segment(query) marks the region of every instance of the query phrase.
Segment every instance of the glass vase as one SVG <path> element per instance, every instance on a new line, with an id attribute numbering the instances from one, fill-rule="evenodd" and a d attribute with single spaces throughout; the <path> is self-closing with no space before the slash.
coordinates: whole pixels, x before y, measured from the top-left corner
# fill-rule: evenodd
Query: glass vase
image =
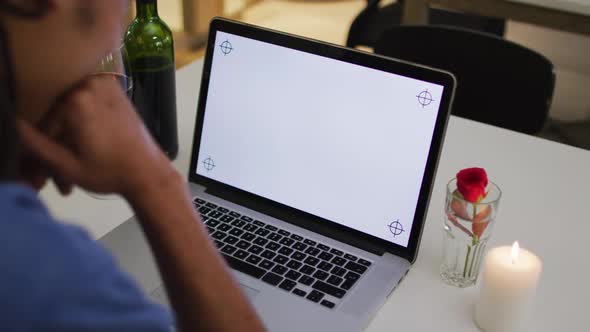
<path id="1" fill-rule="evenodd" d="M 486 189 L 487 196 L 477 203 L 466 201 L 457 191 L 457 180 L 453 179 L 448 183 L 445 204 L 445 215 L 443 227 L 444 240 L 443 259 L 440 269 L 441 278 L 449 284 L 462 288 L 471 286 L 476 283 L 480 268 L 486 249 L 488 241 L 492 233 L 501 195 L 501 189 L 495 184 L 490 181 Z"/>

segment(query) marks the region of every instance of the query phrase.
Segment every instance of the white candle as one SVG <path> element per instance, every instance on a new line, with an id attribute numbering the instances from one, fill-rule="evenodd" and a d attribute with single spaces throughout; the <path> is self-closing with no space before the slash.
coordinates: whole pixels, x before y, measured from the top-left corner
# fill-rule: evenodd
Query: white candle
<path id="1" fill-rule="evenodd" d="M 500 247 L 490 250 L 486 258 L 483 274 L 483 281 L 479 300 L 476 305 L 475 322 L 481 329 L 487 332 L 512 332 L 521 330 L 529 317 L 533 304 L 537 286 L 542 267 L 542 262 L 537 256 L 526 250 L 519 248 L 516 241 L 512 247 Z"/>

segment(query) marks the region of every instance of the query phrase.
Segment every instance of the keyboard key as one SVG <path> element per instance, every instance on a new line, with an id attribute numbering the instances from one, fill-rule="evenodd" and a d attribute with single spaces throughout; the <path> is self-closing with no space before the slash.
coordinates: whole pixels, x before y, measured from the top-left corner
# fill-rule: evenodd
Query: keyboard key
<path id="1" fill-rule="evenodd" d="M 287 231 L 283 230 L 279 230 L 278 233 L 283 236 L 290 236 L 291 233 Z"/>
<path id="2" fill-rule="evenodd" d="M 211 209 L 207 207 L 203 206 L 199 208 L 199 213 L 200 211 L 201 215 L 206 215 L 211 212 Z"/>
<path id="3" fill-rule="evenodd" d="M 372 263 L 368 261 L 363 259 L 359 259 L 358 263 L 365 266 L 369 267 Z"/>
<path id="4" fill-rule="evenodd" d="M 240 241 L 235 245 L 239 248 L 243 249 L 247 249 L 251 244 L 249 242 L 242 240 Z"/>
<path id="5" fill-rule="evenodd" d="M 211 233 L 215 232 L 215 229 L 208 226 L 206 227 L 209 234 L 213 234 Z"/>
<path id="6" fill-rule="evenodd" d="M 219 231 L 215 232 L 212 236 L 212 238 L 219 240 L 221 240 L 227 236 L 228 235 L 223 232 Z"/>
<path id="7" fill-rule="evenodd" d="M 275 266 L 275 263 L 274 263 L 270 261 L 265 259 L 258 265 L 262 268 L 266 270 L 270 270 L 271 268 Z"/>
<path id="8" fill-rule="evenodd" d="M 248 241 L 251 241 L 257 237 L 254 234 L 247 232 L 245 233 L 241 236 L 241 239 Z"/>
<path id="9" fill-rule="evenodd" d="M 271 231 L 261 228 L 260 228 L 254 233 L 256 234 L 263 237 L 267 236 L 270 232 Z"/>
<path id="10" fill-rule="evenodd" d="M 356 273 L 352 272 L 348 272 L 345 276 L 344 278 L 350 280 L 355 280 L 355 281 L 359 279 L 360 277 L 360 275 Z"/>
<path id="11" fill-rule="evenodd" d="M 306 255 L 298 251 L 295 251 L 291 256 L 291 258 L 301 261 L 305 259 Z"/>
<path id="12" fill-rule="evenodd" d="M 281 247 L 278 243 L 274 242 L 270 241 L 272 242 L 269 242 L 266 246 L 267 249 L 275 251 Z"/>
<path id="13" fill-rule="evenodd" d="M 284 255 L 286 256 L 290 256 L 294 251 L 293 249 L 286 247 L 282 247 L 279 251 L 279 253 Z"/>
<path id="14" fill-rule="evenodd" d="M 292 293 L 299 296 L 303 297 L 307 295 L 308 294 L 304 291 L 300 289 L 296 289 L 298 288 L 294 289 Z"/>
<path id="15" fill-rule="evenodd" d="M 256 226 L 263 227 L 266 225 L 266 224 L 258 220 L 254 220 L 254 222 L 253 222 Z"/>
<path id="16" fill-rule="evenodd" d="M 308 265 L 304 265 L 299 271 L 305 274 L 310 275 L 315 272 L 315 268 L 312 267 Z"/>
<path id="17" fill-rule="evenodd" d="M 345 275 L 347 271 L 346 269 L 336 266 L 332 269 L 331 273 L 337 276 L 341 277 Z"/>
<path id="18" fill-rule="evenodd" d="M 299 279 L 300 278 L 302 274 L 299 272 L 292 270 L 290 270 L 285 276 L 290 279 L 295 280 Z"/>
<path id="19" fill-rule="evenodd" d="M 344 257 L 345 258 L 354 262 L 355 261 L 357 260 L 357 257 L 353 255 L 349 254 L 345 254 Z"/>
<path id="20" fill-rule="evenodd" d="M 218 230 L 226 232 L 227 231 L 231 229 L 231 226 L 227 224 L 223 224 L 225 223 L 221 224 L 217 227 Z"/>
<path id="21" fill-rule="evenodd" d="M 329 295 L 333 296 L 337 298 L 342 298 L 346 293 L 346 291 L 328 284 L 322 281 L 317 281 L 313 284 L 312 288 L 313 288 Z"/>
<path id="22" fill-rule="evenodd" d="M 303 242 L 308 245 L 311 246 L 316 246 L 317 243 L 314 241 L 309 239 L 305 239 Z"/>
<path id="23" fill-rule="evenodd" d="M 278 285 L 283 279 L 284 278 L 280 276 L 271 272 L 268 272 L 262 279 L 263 281 L 268 283 L 274 286 Z"/>
<path id="24" fill-rule="evenodd" d="M 275 266 L 272 270 L 272 272 L 277 273 L 275 274 L 281 275 L 285 274 L 288 270 L 287 268 L 281 265 L 275 265 Z"/>
<path id="25" fill-rule="evenodd" d="M 318 265 L 318 268 L 327 272 L 331 270 L 334 266 L 334 265 L 324 261 Z"/>
<path id="26" fill-rule="evenodd" d="M 320 261 L 320 260 L 314 257 L 308 257 L 303 261 L 307 264 L 311 266 L 316 266 Z M 323 261 L 322 263 L 324 263 Z"/>
<path id="27" fill-rule="evenodd" d="M 301 284 L 309 286 L 313 284 L 315 280 L 315 279 L 309 276 L 305 275 L 303 275 L 299 280 L 299 281 Z"/>
<path id="28" fill-rule="evenodd" d="M 268 244 L 268 240 L 264 238 L 260 237 L 256 238 L 253 242 L 255 244 L 260 246 L 264 246 L 267 242 Z"/>
<path id="29" fill-rule="evenodd" d="M 276 253 L 272 251 L 268 250 L 265 250 L 261 255 L 263 258 L 270 259 L 274 258 L 276 255 Z"/>
<path id="30" fill-rule="evenodd" d="M 262 252 L 263 250 L 263 248 L 256 245 L 251 246 L 248 250 L 250 252 L 254 254 L 258 254 Z"/>
<path id="31" fill-rule="evenodd" d="M 334 308 L 335 304 L 334 303 L 327 300 L 323 300 L 319 303 L 324 306 L 331 309 Z"/>
<path id="32" fill-rule="evenodd" d="M 216 209 L 218 206 L 210 202 L 208 202 L 204 205 L 207 207 L 212 209 Z"/>
<path id="33" fill-rule="evenodd" d="M 228 265 L 232 268 L 238 271 L 242 272 L 258 279 L 262 277 L 266 272 L 266 271 L 254 265 L 239 260 L 235 258 L 228 255 L 222 254 Z"/>
<path id="34" fill-rule="evenodd" d="M 293 234 L 290 236 L 293 240 L 298 241 L 302 241 L 303 239 L 304 238 L 300 236 L 295 234 Z"/>
<path id="35" fill-rule="evenodd" d="M 343 289 L 346 290 L 350 290 L 352 287 L 356 282 L 356 280 L 349 279 L 345 279 L 344 283 L 341 285 L 339 286 Z"/>
<path id="36" fill-rule="evenodd" d="M 318 257 L 323 260 L 328 261 L 329 261 L 334 257 L 333 255 L 329 253 L 324 251 L 324 252 L 321 253 Z"/>
<path id="37" fill-rule="evenodd" d="M 313 290 L 306 298 L 312 301 L 312 302 L 316 302 L 316 303 L 320 301 L 324 296 L 324 294 L 316 290 Z"/>
<path id="38" fill-rule="evenodd" d="M 315 256 L 319 254 L 320 252 L 320 250 L 314 247 L 309 247 L 309 248 L 305 250 L 305 253 L 309 254 L 311 256 Z"/>
<path id="39" fill-rule="evenodd" d="M 276 233 L 272 233 L 268 235 L 267 238 L 273 241 L 278 242 L 282 237 L 282 236 Z"/>
<path id="40" fill-rule="evenodd" d="M 289 259 L 285 256 L 281 255 L 279 255 L 272 260 L 277 263 L 282 264 L 284 265 Z"/>
<path id="41" fill-rule="evenodd" d="M 211 219 L 207 221 L 206 224 L 207 225 L 210 227 L 214 228 L 221 223 L 217 220 L 213 220 Z"/>
<path id="42" fill-rule="evenodd" d="M 245 230 L 249 232 L 253 232 L 257 230 L 258 228 L 259 227 L 252 224 L 247 224 L 242 228 Z"/>
<path id="43" fill-rule="evenodd" d="M 240 219 L 245 221 L 248 222 L 252 222 L 253 220 L 253 218 L 246 216 L 241 216 L 241 218 Z"/>
<path id="44" fill-rule="evenodd" d="M 248 262 L 254 264 L 258 264 L 263 259 L 258 256 L 254 255 L 250 255 L 246 260 Z"/>
<path id="45" fill-rule="evenodd" d="M 296 242 L 292 247 L 292 248 L 300 251 L 304 251 L 307 247 L 307 245 L 306 245 L 301 242 Z"/>
<path id="46" fill-rule="evenodd" d="M 292 269 L 297 270 L 303 265 L 301 262 L 295 260 L 291 260 L 285 265 L 288 267 Z"/>
<path id="47" fill-rule="evenodd" d="M 216 246 L 219 250 L 221 248 L 226 244 L 218 240 L 214 240 L 214 242 Z"/>
<path id="48" fill-rule="evenodd" d="M 211 218 L 216 219 L 221 218 L 219 217 L 223 216 L 223 213 L 222 213 L 218 211 L 212 211 L 206 215 Z"/>
<path id="49" fill-rule="evenodd" d="M 287 246 L 291 246 L 295 241 L 293 239 L 287 238 L 286 237 L 284 238 L 280 241 L 278 242 L 281 244 Z"/>
<path id="50" fill-rule="evenodd" d="M 329 251 L 330 249 L 331 248 L 327 246 L 322 244 L 318 244 L 317 247 L 322 250 L 325 251 Z"/>
<path id="51" fill-rule="evenodd" d="M 279 288 L 283 289 L 287 291 L 291 291 L 297 284 L 297 283 L 291 280 L 285 279 L 279 286 Z"/>
<path id="52" fill-rule="evenodd" d="M 329 275 L 329 274 L 323 271 L 319 270 L 317 270 L 313 275 L 313 277 L 318 278 L 316 279 L 322 280 L 322 281 L 327 279 Z"/>
<path id="53" fill-rule="evenodd" d="M 221 249 L 221 253 L 222 252 L 229 255 L 233 254 L 237 249 L 237 248 L 230 245 L 227 245 L 222 248 L 224 249 Z"/>
<path id="54" fill-rule="evenodd" d="M 334 248 L 330 250 L 330 254 L 331 253 L 337 256 L 343 256 L 344 253 L 341 251 L 337 249 Z"/>
<path id="55" fill-rule="evenodd" d="M 244 232 L 244 231 L 238 228 L 234 228 L 228 233 L 231 235 L 235 236 L 239 236 L 243 234 Z"/>
<path id="56" fill-rule="evenodd" d="M 238 250 L 233 256 L 240 259 L 245 259 L 249 254 L 249 253 L 243 250 Z"/>
<path id="57" fill-rule="evenodd" d="M 334 258 L 331 262 L 335 264 L 335 265 L 342 266 L 347 262 L 346 260 L 340 257 L 334 257 Z"/>
<path id="58" fill-rule="evenodd" d="M 219 207 L 218 206 L 217 210 L 223 213 L 228 213 L 229 211 L 227 208 Z"/>
<path id="59" fill-rule="evenodd" d="M 225 243 L 232 244 L 232 245 L 239 241 L 239 239 L 233 236 L 229 236 L 224 239 L 224 241 Z"/>
<path id="60" fill-rule="evenodd" d="M 344 267 L 352 271 L 356 272 L 360 274 L 364 273 L 367 269 L 367 267 L 363 265 L 358 264 L 353 262 L 348 262 Z"/>
<path id="61" fill-rule="evenodd" d="M 267 229 L 274 232 L 278 230 L 278 228 L 272 225 L 267 225 L 266 224 L 265 229 Z"/>
<path id="62" fill-rule="evenodd" d="M 230 210 L 229 215 L 235 218 L 240 218 L 241 216 L 242 215 L 238 213 L 233 211 L 231 211 Z"/>
<path id="63" fill-rule="evenodd" d="M 331 284 L 335 286 L 339 286 L 342 283 L 343 279 L 339 277 L 333 275 L 328 278 L 327 283 Z"/>
<path id="64" fill-rule="evenodd" d="M 232 226 L 240 228 L 241 228 L 248 224 L 246 222 L 242 220 L 237 219 L 235 220 L 231 223 Z"/>
<path id="65" fill-rule="evenodd" d="M 194 201 L 195 203 L 200 204 L 201 204 L 201 205 L 206 203 L 207 202 L 199 198 L 195 198 Z"/>

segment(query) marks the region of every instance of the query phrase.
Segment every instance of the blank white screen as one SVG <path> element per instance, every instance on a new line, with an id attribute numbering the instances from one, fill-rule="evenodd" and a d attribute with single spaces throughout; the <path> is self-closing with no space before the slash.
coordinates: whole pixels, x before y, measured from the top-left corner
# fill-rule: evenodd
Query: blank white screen
<path id="1" fill-rule="evenodd" d="M 403 246 L 407 246 L 442 93 L 442 86 L 221 32 L 217 33 L 196 173 L 204 176 Z M 433 98 L 430 104 L 422 107 L 417 96 L 426 89 Z M 405 230 L 395 236 L 388 225 L 398 219 Z M 226 41 L 231 44 L 231 51 L 226 55 L 220 46 Z M 212 168 L 204 167 L 207 159 L 216 165 Z"/>

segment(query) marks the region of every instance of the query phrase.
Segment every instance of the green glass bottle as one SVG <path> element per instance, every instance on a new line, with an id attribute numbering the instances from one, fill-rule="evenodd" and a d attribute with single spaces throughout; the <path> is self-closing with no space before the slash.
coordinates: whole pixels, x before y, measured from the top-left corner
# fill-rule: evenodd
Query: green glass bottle
<path id="1" fill-rule="evenodd" d="M 167 25 L 158 15 L 156 0 L 136 0 L 137 16 L 129 26 L 125 36 L 125 45 L 128 53 L 133 81 L 133 87 L 132 100 L 138 112 L 152 135 L 170 159 L 176 158 L 178 151 L 178 141 L 176 107 L 176 96 L 174 54 L 174 44 L 171 30 Z"/>

